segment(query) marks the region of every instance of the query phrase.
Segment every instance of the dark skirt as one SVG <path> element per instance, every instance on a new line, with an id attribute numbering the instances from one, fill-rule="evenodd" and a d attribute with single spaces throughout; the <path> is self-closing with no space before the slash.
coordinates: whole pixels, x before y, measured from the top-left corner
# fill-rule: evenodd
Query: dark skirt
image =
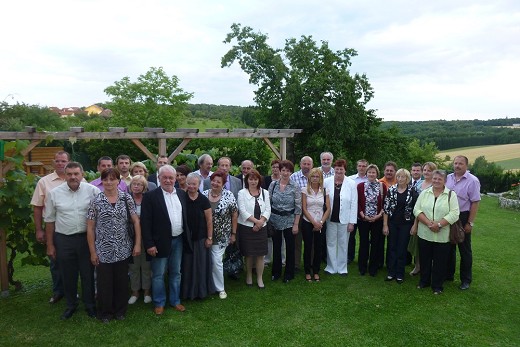
<path id="1" fill-rule="evenodd" d="M 268 244 L 267 227 L 263 227 L 259 232 L 253 232 L 252 228 L 238 223 L 238 234 L 239 245 L 240 251 L 243 256 L 263 256 L 267 254 L 268 250 Z"/>
<path id="2" fill-rule="evenodd" d="M 212 264 L 211 251 L 204 246 L 205 239 L 193 241 L 193 253 L 183 252 L 182 270 L 181 291 L 181 297 L 184 299 L 202 299 L 211 294 L 215 293 L 215 288 L 212 275 Z"/>

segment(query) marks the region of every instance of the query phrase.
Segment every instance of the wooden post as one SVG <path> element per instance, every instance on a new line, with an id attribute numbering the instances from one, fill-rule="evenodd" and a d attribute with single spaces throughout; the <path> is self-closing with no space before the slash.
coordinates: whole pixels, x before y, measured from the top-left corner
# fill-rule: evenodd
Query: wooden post
<path id="1" fill-rule="evenodd" d="M 6 232 L 2 229 L 0 229 L 0 292 L 0 296 L 5 297 L 9 295 L 8 271 L 7 262 L 7 255 L 6 236 Z M 0 187 L 4 184 L 3 172 L 3 161 L 0 161 Z"/>

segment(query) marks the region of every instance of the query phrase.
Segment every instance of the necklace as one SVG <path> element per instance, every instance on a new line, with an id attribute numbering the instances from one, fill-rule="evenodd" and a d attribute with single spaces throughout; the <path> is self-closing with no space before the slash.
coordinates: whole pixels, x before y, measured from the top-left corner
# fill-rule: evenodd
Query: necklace
<path id="1" fill-rule="evenodd" d="M 221 192 L 217 193 L 219 194 L 214 194 L 211 190 L 210 193 L 211 197 L 216 198 L 220 196 L 221 194 Z"/>

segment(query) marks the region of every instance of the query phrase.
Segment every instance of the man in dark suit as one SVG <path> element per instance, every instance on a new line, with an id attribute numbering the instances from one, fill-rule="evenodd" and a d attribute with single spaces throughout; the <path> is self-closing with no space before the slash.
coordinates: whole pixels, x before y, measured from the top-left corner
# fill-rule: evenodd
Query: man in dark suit
<path id="1" fill-rule="evenodd" d="M 242 188 L 242 182 L 236 177 L 229 174 L 231 167 L 231 159 L 228 157 L 221 157 L 218 161 L 218 169 L 224 171 L 227 175 L 227 181 L 224 186 L 224 188 L 232 192 L 236 199 L 238 199 L 238 193 Z M 210 178 L 204 179 L 204 190 L 211 189 Z"/>
<path id="2" fill-rule="evenodd" d="M 153 174 L 148 176 L 148 181 L 153 183 L 157 186 L 159 186 L 157 177 L 158 171 L 162 166 L 169 164 L 168 159 L 169 158 L 165 155 L 159 155 L 157 159 L 156 166 L 157 172 Z"/>
<path id="3" fill-rule="evenodd" d="M 249 173 L 254 169 L 254 165 L 252 161 L 250 160 L 243 160 L 240 167 L 241 169 L 241 173 L 236 176 L 240 180 L 242 184 L 242 188 L 246 187 L 245 186 L 244 179 L 248 173 Z"/>
<path id="4" fill-rule="evenodd" d="M 158 172 L 160 188 L 147 193 L 143 197 L 141 208 L 141 224 L 144 246 L 148 255 L 151 259 L 152 275 L 152 295 L 155 308 L 154 312 L 158 315 L 163 314 L 166 301 L 166 291 L 164 277 L 167 267 L 169 282 L 169 297 L 170 305 L 178 311 L 184 312 L 185 308 L 180 301 L 181 266 L 183 247 L 192 249 L 192 242 L 191 233 L 187 225 L 186 202 L 186 193 L 180 189 L 175 189 L 176 173 L 175 169 L 169 165 L 163 165 Z"/>

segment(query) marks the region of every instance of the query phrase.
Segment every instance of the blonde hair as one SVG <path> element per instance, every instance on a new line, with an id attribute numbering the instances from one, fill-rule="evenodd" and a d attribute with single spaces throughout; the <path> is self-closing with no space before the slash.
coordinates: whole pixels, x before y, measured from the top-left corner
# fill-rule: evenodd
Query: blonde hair
<path id="1" fill-rule="evenodd" d="M 432 172 L 438 169 L 437 168 L 437 167 L 435 163 L 431 162 L 427 162 L 423 164 L 422 169 L 425 169 L 423 168 L 428 167 Z"/>
<path id="2" fill-rule="evenodd" d="M 411 180 L 411 175 L 409 171 L 406 169 L 402 168 L 398 170 L 397 169 L 396 175 L 396 179 L 399 176 L 405 175 L 406 179 L 407 179 L 406 184 L 408 184 Z"/>
<path id="3" fill-rule="evenodd" d="M 319 175 L 318 188 L 323 188 L 323 174 L 320 168 L 314 168 L 310 170 L 310 171 L 307 178 L 307 190 L 308 194 L 312 194 L 311 187 L 311 177 L 313 174 L 317 174 Z"/>
<path id="4" fill-rule="evenodd" d="M 380 174 L 380 171 L 377 165 L 373 164 L 371 164 L 367 166 L 366 172 L 367 172 L 372 169 L 376 170 L 377 176 L 378 178 Z M 357 162 L 359 162 L 363 161 L 361 160 L 359 161 Z"/>
<path id="5" fill-rule="evenodd" d="M 148 175 L 148 170 L 145 165 L 141 162 L 134 162 L 130 167 L 130 172 L 132 175 L 134 168 L 138 167 L 143 169 L 145 173 L 145 175 Z"/>
<path id="6" fill-rule="evenodd" d="M 138 182 L 142 184 L 143 184 L 143 193 L 147 191 L 148 191 L 148 182 L 146 178 L 144 176 L 140 175 L 135 175 L 137 176 L 133 176 L 131 180 L 130 185 L 131 186 L 134 181 Z"/>

